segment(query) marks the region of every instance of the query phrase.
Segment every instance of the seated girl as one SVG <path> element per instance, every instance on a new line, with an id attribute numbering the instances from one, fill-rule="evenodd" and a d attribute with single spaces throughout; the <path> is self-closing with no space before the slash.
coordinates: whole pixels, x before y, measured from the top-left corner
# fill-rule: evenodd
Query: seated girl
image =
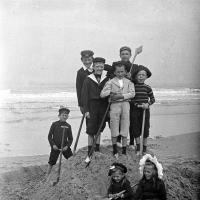
<path id="1" fill-rule="evenodd" d="M 156 157 L 154 156 L 153 158 L 150 154 L 146 154 L 140 161 L 140 173 L 142 174 L 142 178 L 139 182 L 136 192 L 137 193 L 133 196 L 136 197 L 133 199 L 138 200 L 165 200 L 167 199 L 166 194 L 165 185 L 162 179 L 163 175 L 163 170 L 162 165 L 158 162 Z"/>
<path id="2" fill-rule="evenodd" d="M 126 177 L 125 174 L 127 171 L 127 167 L 120 163 L 113 163 L 109 171 L 108 176 L 111 176 L 111 180 L 110 185 L 108 189 L 108 195 L 109 199 L 126 200 L 132 200 L 133 194 L 132 187 L 131 189 L 130 183 Z"/>

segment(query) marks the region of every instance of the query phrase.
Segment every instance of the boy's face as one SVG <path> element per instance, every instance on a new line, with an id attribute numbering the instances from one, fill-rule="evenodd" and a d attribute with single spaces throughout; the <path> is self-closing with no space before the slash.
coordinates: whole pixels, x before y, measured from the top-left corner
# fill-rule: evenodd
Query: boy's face
<path id="1" fill-rule="evenodd" d="M 117 78 L 122 79 L 126 74 L 125 66 L 116 66 L 115 71 L 114 73 Z"/>
<path id="2" fill-rule="evenodd" d="M 131 55 L 130 51 L 126 50 L 122 50 L 124 51 L 121 51 L 120 56 L 121 60 L 126 62 L 130 60 L 131 56 Z"/>
<path id="3" fill-rule="evenodd" d="M 93 66 L 94 74 L 101 75 L 104 69 L 104 63 L 98 62 L 96 63 L 94 63 Z"/>
<path id="4" fill-rule="evenodd" d="M 81 60 L 85 67 L 89 68 L 91 66 L 93 61 L 93 57 L 82 57 Z"/>
<path id="5" fill-rule="evenodd" d="M 115 170 L 117 171 L 113 172 L 112 177 L 113 180 L 118 183 L 119 182 L 121 181 L 124 176 L 124 174 L 119 170 Z"/>
<path id="6" fill-rule="evenodd" d="M 136 78 L 139 84 L 140 83 L 144 83 L 147 78 L 147 74 L 145 70 L 140 70 L 142 71 L 139 71 L 136 77 Z"/>
<path id="7" fill-rule="evenodd" d="M 153 165 L 145 165 L 144 170 L 144 175 L 147 180 L 151 179 L 154 174 L 155 174 L 155 170 Z"/>
<path id="8" fill-rule="evenodd" d="M 68 118 L 69 114 L 65 112 L 64 112 L 59 115 L 59 119 L 62 121 L 66 121 Z"/>

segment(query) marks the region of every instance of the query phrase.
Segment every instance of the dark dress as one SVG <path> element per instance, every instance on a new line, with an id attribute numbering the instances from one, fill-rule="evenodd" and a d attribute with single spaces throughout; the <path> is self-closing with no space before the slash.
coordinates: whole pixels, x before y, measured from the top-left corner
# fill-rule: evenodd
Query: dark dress
<path id="1" fill-rule="evenodd" d="M 51 151 L 48 164 L 55 165 L 59 156 L 60 152 L 59 150 L 55 150 L 53 149 L 53 145 L 56 145 L 60 150 L 62 141 L 63 128 L 60 126 L 66 126 L 69 128 L 65 129 L 64 142 L 64 146 L 68 146 L 68 148 L 67 150 L 63 152 L 63 156 L 67 159 L 71 156 L 72 156 L 72 152 L 70 147 L 73 141 L 73 138 L 70 124 L 66 123 L 68 122 L 63 122 L 59 120 L 60 121 L 53 122 L 52 124 L 48 135 L 48 139 L 51 147 Z"/>
<path id="2" fill-rule="evenodd" d="M 137 200 L 165 200 L 167 199 L 166 195 L 166 191 L 164 181 L 158 178 L 157 177 L 156 181 L 153 181 L 153 178 L 149 180 L 146 180 L 144 177 L 139 183 L 136 192 L 135 196 L 134 194 L 134 199 Z"/>
<path id="3" fill-rule="evenodd" d="M 132 200 L 133 198 L 133 192 L 129 181 L 124 177 L 119 183 L 118 183 L 113 180 L 111 180 L 111 183 L 108 189 L 108 195 L 110 194 L 114 194 L 124 191 L 126 191 L 122 194 L 124 194 L 124 198 L 119 198 L 116 200 Z"/>
<path id="4" fill-rule="evenodd" d="M 102 99 L 101 97 L 100 99 L 100 93 L 103 88 L 105 84 L 108 80 L 108 76 L 107 78 L 106 73 L 104 70 L 104 74 L 102 74 L 101 80 L 99 83 L 97 80 L 94 75 L 94 74 L 89 75 L 85 80 L 83 85 L 82 92 L 82 103 L 84 108 L 84 112 L 89 112 L 90 114 L 90 118 L 88 118 L 86 130 L 86 133 L 90 135 L 94 135 L 96 134 L 98 130 L 102 120 L 105 112 L 108 105 L 108 99 L 106 98 Z M 101 130 L 101 132 L 104 130 L 105 126 L 105 121 L 104 124 Z"/>

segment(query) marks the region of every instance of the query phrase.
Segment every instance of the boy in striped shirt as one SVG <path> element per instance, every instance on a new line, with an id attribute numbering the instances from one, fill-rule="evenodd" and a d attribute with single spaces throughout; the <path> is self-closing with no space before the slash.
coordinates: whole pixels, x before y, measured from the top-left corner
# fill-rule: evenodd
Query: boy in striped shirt
<path id="1" fill-rule="evenodd" d="M 150 77 L 149 71 L 147 67 L 142 66 L 142 68 L 137 71 L 136 77 L 135 92 L 135 96 L 131 102 L 131 108 L 132 106 L 131 112 L 131 116 L 132 120 L 131 124 L 133 132 L 134 133 L 132 133 L 136 141 L 136 154 L 139 155 L 140 151 L 140 140 L 142 124 L 143 116 L 143 109 L 146 109 L 145 123 L 144 130 L 143 150 L 144 155 L 145 154 L 147 149 L 147 139 L 149 135 L 150 121 L 150 110 L 149 108 L 155 101 L 154 95 L 151 87 L 150 86 L 145 84 L 145 80 Z"/>

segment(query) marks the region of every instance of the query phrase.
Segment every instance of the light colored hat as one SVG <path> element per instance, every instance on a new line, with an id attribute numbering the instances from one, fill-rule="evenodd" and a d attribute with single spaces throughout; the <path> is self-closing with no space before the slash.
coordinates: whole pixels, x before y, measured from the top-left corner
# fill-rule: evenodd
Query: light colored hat
<path id="1" fill-rule="evenodd" d="M 139 163 L 140 166 L 139 169 L 141 176 L 143 176 L 144 167 L 146 163 L 147 159 L 148 160 L 155 164 L 156 168 L 157 168 L 158 176 L 161 180 L 163 176 L 163 169 L 162 165 L 158 162 L 156 157 L 154 155 L 154 157 L 149 154 L 145 154 L 147 155 L 144 155 L 141 159 Z"/>

